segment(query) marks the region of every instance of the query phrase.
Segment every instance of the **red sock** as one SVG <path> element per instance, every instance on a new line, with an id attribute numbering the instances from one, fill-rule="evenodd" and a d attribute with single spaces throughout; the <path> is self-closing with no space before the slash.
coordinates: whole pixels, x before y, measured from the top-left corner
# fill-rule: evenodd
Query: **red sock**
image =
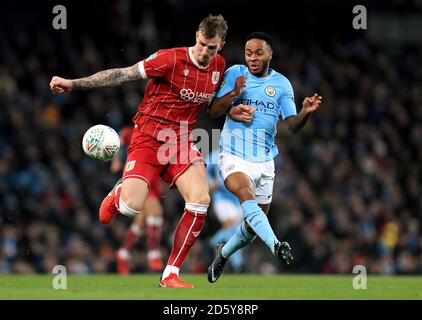
<path id="1" fill-rule="evenodd" d="M 206 214 L 207 213 L 201 212 L 194 212 L 189 210 L 185 208 L 184 213 L 176 229 L 174 236 L 173 242 L 173 246 L 167 265 L 176 266 L 174 267 L 180 268 L 184 261 L 190 249 L 196 241 L 196 239 L 200 232 L 203 226 Z"/>
<path id="2" fill-rule="evenodd" d="M 133 224 L 127 232 L 123 243 L 123 248 L 130 252 L 134 247 L 142 232 L 142 230 L 137 225 Z"/>
<path id="3" fill-rule="evenodd" d="M 121 183 L 115 190 L 115 196 L 114 203 L 118 211 L 119 209 L 120 211 L 120 200 L 121 188 L 122 190 L 121 185 L 122 187 Z"/>
<path id="4" fill-rule="evenodd" d="M 146 220 L 147 245 L 149 253 L 150 252 L 159 252 L 160 250 L 160 245 L 162 233 L 162 228 L 163 218 L 160 216 L 148 216 Z"/>

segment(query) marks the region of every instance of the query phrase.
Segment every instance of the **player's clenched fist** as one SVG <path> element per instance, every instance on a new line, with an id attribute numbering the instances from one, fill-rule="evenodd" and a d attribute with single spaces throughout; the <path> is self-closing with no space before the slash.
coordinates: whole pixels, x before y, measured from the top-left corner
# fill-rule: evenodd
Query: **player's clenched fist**
<path id="1" fill-rule="evenodd" d="M 61 93 L 66 92 L 72 90 L 73 85 L 71 80 L 65 79 L 60 77 L 54 76 L 51 81 L 50 84 L 50 88 L 53 93 Z"/>
<path id="2" fill-rule="evenodd" d="M 229 112 L 230 117 L 238 121 L 251 122 L 253 118 L 253 114 L 255 110 L 255 108 L 251 106 L 247 105 L 240 104 L 231 108 Z"/>

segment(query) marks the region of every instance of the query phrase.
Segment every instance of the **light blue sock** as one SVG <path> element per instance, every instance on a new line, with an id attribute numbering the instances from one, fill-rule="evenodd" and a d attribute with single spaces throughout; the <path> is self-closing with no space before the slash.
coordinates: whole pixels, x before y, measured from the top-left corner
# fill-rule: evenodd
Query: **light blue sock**
<path id="1" fill-rule="evenodd" d="M 229 257 L 238 250 L 246 246 L 253 241 L 256 237 L 256 235 L 253 235 L 249 233 L 246 229 L 244 223 L 246 222 L 242 221 L 237 228 L 236 231 L 224 246 L 222 249 L 222 255 L 227 258 Z"/>
<path id="2" fill-rule="evenodd" d="M 274 247 L 275 243 L 279 242 L 273 231 L 271 227 L 268 219 L 266 215 L 263 211 L 259 206 L 256 200 L 247 200 L 241 204 L 243 212 L 245 219 L 249 225 L 254 231 L 271 250 L 274 255 Z"/>

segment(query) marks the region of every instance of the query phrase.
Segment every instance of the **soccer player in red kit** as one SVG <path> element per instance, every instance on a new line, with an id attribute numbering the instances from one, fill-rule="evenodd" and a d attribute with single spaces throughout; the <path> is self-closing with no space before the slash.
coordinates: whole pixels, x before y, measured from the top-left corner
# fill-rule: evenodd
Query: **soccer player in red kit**
<path id="1" fill-rule="evenodd" d="M 185 201 L 185 209 L 174 234 L 172 251 L 160 281 L 160 287 L 174 287 L 193 288 L 192 284 L 186 283 L 179 278 L 179 270 L 202 228 L 210 201 L 208 182 L 203 158 L 192 141 L 190 134 L 197 120 L 199 112 L 204 106 L 208 106 L 213 94 L 219 85 L 225 69 L 225 59 L 217 53 L 223 46 L 227 31 L 227 23 L 221 15 L 215 16 L 210 15 L 201 22 L 196 33 L 196 42 L 194 46 L 160 50 L 146 59 L 130 67 L 101 71 L 89 77 L 71 80 L 53 77 L 49 85 L 55 94 L 75 89 L 94 88 L 119 85 L 125 82 L 142 79 L 149 79 L 147 90 L 134 118 L 135 127 L 122 178 L 103 201 L 100 208 L 99 218 L 102 223 L 109 223 L 117 212 L 132 217 L 142 210 L 150 186 L 160 175 L 171 187 L 176 186 Z M 219 110 L 218 114 L 223 114 L 226 110 Z M 171 157 L 166 158 L 169 152 Z"/>
<path id="2" fill-rule="evenodd" d="M 161 178 L 155 180 L 150 186 L 151 187 L 145 200 L 144 207 L 141 213 L 137 214 L 134 218 L 132 223 L 125 235 L 122 245 L 116 253 L 117 267 L 117 273 L 122 274 L 130 274 L 130 255 L 138 240 L 144 234 L 146 234 L 148 269 L 155 272 L 162 271 L 164 267 L 162 261 L 160 246 L 162 233 L 163 217 L 163 208 L 160 199 L 163 191 Z M 124 126 L 119 133 L 121 142 L 121 146 L 129 146 L 133 133 L 133 126 Z M 119 155 L 112 159 L 110 169 L 112 173 L 120 173 L 123 166 L 122 160 L 124 160 L 123 156 Z"/>

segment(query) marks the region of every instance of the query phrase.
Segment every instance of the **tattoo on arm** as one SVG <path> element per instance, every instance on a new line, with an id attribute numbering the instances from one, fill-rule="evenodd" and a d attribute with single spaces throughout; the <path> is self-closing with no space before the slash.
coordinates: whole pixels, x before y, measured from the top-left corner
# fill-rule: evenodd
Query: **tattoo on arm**
<path id="1" fill-rule="evenodd" d="M 72 80 L 73 89 L 86 89 L 104 87 L 109 87 L 121 85 L 123 83 L 136 80 L 141 79 L 141 75 L 138 68 L 138 64 L 125 68 L 120 68 L 104 70 L 97 73 L 88 77 L 81 78 Z"/>

